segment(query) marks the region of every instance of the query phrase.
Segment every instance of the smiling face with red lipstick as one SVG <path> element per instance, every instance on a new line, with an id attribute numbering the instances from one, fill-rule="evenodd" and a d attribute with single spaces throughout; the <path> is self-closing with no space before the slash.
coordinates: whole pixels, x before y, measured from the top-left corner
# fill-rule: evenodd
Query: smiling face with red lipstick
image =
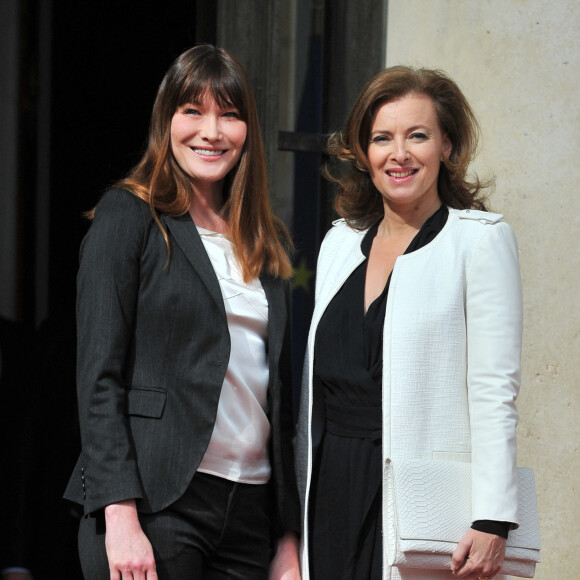
<path id="1" fill-rule="evenodd" d="M 215 193 L 221 193 L 224 178 L 238 162 L 243 150 L 247 134 L 247 125 L 241 118 L 238 110 L 234 106 L 220 106 L 211 95 L 206 91 L 198 103 L 185 103 L 179 107 L 172 118 L 171 127 L 171 146 L 175 159 L 183 172 L 188 175 L 194 187 L 198 192 L 209 189 Z"/>
<path id="2" fill-rule="evenodd" d="M 384 103 L 378 110 L 372 123 L 367 153 L 369 174 L 375 186 L 382 196 L 384 205 L 393 209 L 407 207 L 436 207 L 440 204 L 437 187 L 437 183 L 441 162 L 450 155 L 452 147 L 450 140 L 440 129 L 433 102 L 430 97 L 422 94 L 412 94 Z"/>

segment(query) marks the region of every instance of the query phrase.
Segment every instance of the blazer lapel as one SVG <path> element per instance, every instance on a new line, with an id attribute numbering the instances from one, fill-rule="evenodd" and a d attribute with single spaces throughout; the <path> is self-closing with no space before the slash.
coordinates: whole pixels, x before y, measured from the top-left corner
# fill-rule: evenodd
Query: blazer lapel
<path id="1" fill-rule="evenodd" d="M 225 318 L 226 315 L 222 294 L 216 274 L 194 223 L 189 213 L 187 213 L 182 216 L 174 218 L 164 216 L 160 217 L 171 233 L 173 238 L 192 266 L 196 270 L 211 296 L 213 297 Z"/>
<path id="2" fill-rule="evenodd" d="M 278 360 L 282 345 L 286 323 L 287 312 L 283 282 L 270 276 L 263 275 L 260 278 L 268 303 L 268 352 L 270 376 L 275 376 L 276 374 L 274 366 Z"/>

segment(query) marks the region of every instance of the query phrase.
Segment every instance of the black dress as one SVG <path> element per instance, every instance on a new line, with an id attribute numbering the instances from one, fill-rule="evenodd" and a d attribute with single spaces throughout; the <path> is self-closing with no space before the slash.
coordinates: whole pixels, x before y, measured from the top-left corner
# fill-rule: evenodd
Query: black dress
<path id="1" fill-rule="evenodd" d="M 313 580 L 379 580 L 382 574 L 381 502 L 382 456 L 382 338 L 390 276 L 383 291 L 364 315 L 364 293 L 367 264 L 366 259 L 351 275 L 330 303 L 320 321 L 315 338 L 314 380 L 320 382 L 324 395 L 326 426 L 318 449 L 313 471 L 312 492 L 310 563 Z M 406 254 L 425 246 L 441 231 L 448 217 L 448 209 L 442 205 L 425 223 L 406 250 Z M 378 222 L 366 233 L 360 249 L 367 258 L 378 229 Z"/>

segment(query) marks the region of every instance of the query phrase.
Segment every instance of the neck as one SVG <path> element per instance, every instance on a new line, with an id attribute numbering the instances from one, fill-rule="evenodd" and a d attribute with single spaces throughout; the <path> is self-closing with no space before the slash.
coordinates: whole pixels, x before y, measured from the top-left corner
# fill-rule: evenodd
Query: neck
<path id="1" fill-rule="evenodd" d="M 384 205 L 385 212 L 383 220 L 379 226 L 378 235 L 392 237 L 402 237 L 419 231 L 428 218 L 436 212 L 441 205 L 441 200 L 437 197 L 428 203 L 415 205 L 406 207 L 394 207 L 386 203 Z"/>
<path id="2" fill-rule="evenodd" d="M 195 224 L 206 229 L 226 234 L 230 231 L 221 213 L 224 205 L 222 183 L 213 183 L 204 188 L 194 187 L 193 190 L 189 210 L 189 212 Z"/>

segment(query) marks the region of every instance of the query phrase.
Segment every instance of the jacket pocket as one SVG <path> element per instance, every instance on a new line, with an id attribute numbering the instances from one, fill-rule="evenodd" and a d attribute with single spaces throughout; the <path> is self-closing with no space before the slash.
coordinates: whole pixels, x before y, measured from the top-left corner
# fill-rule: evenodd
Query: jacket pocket
<path id="1" fill-rule="evenodd" d="M 126 409 L 127 415 L 134 416 L 139 416 L 151 418 L 161 418 L 165 407 L 167 394 L 165 390 L 148 388 L 137 388 L 133 387 L 127 391 L 126 400 Z"/>

